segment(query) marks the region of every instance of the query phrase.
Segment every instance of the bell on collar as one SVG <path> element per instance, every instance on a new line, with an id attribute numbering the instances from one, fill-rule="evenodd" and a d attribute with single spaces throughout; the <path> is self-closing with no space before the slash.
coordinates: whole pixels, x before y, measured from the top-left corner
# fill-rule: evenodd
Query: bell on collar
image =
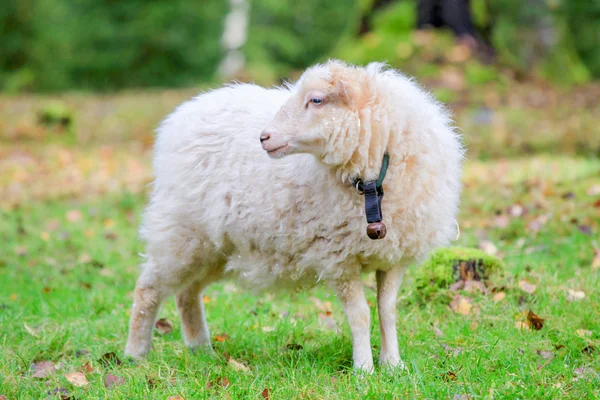
<path id="1" fill-rule="evenodd" d="M 374 222 L 367 225 L 367 234 L 369 238 L 373 240 L 382 239 L 386 236 L 387 231 L 386 226 L 383 222 Z"/>

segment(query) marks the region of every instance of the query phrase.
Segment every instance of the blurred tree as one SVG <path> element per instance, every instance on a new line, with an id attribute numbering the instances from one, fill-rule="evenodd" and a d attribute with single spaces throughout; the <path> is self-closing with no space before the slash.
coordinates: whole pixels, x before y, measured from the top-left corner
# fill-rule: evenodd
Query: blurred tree
<path id="1" fill-rule="evenodd" d="M 19 89 L 31 87 L 40 90 L 54 90 L 70 88 L 85 89 L 113 89 L 127 87 L 165 86 L 179 86 L 209 80 L 217 67 L 222 52 L 219 42 L 223 27 L 223 19 L 228 7 L 227 3 L 217 0 L 198 2 L 183 0 L 160 1 L 128 0 L 75 0 L 68 2 L 60 0 L 7 0 L 0 7 L 0 19 L 3 29 L 3 42 L 10 43 L 9 48 L 1 50 L 3 75 L 0 85 L 3 89 Z M 26 85 L 15 83 L 15 76 L 27 76 Z"/>
<path id="2" fill-rule="evenodd" d="M 249 38 L 244 50 L 254 75 L 259 81 L 272 79 L 278 76 L 285 76 L 293 69 L 302 69 L 327 55 L 344 35 L 353 32 L 360 19 L 359 5 L 356 0 L 339 0 L 335 1 L 307 0 L 300 1 L 290 0 L 254 0 L 251 4 Z"/>

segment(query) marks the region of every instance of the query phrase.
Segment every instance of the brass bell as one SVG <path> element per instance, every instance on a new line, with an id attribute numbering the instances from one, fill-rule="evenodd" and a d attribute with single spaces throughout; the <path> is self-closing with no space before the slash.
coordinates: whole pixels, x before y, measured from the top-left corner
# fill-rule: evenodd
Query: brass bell
<path id="1" fill-rule="evenodd" d="M 369 238 L 373 240 L 382 239 L 386 236 L 387 230 L 385 224 L 382 222 L 376 222 L 368 224 L 367 229 L 367 234 Z"/>

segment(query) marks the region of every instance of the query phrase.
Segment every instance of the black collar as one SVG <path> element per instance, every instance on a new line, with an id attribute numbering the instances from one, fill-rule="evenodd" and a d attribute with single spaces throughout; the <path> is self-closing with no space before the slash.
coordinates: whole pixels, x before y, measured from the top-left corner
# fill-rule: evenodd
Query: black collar
<path id="1" fill-rule="evenodd" d="M 385 238 L 386 232 L 386 227 L 382 220 L 382 210 L 381 206 L 384 193 L 382 184 L 386 174 L 389 163 L 389 156 L 386 151 L 383 158 L 382 165 L 378 179 L 370 181 L 364 181 L 358 177 L 351 180 L 352 183 L 356 188 L 360 194 L 365 196 L 365 213 L 368 224 L 367 229 L 367 235 L 373 240 Z"/>

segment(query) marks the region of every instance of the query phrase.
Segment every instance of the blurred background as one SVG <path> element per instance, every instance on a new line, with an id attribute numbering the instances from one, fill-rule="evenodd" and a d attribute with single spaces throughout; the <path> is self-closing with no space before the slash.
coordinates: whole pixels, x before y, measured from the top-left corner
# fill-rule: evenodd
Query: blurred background
<path id="1" fill-rule="evenodd" d="M 232 80 L 250 81 L 269 86 L 296 79 L 306 67 L 332 57 L 359 64 L 382 60 L 414 77 L 451 108 L 462 131 L 470 160 L 485 160 L 545 153 L 596 158 L 600 153 L 599 107 L 600 49 L 600 3 L 595 0 L 345 0 L 328 1 L 256 0 L 151 1 L 129 0 L 4 0 L 0 6 L 0 190 L 2 204 L 12 206 L 31 199 L 139 188 L 150 180 L 149 159 L 155 125 L 178 104 L 199 92 Z"/>

